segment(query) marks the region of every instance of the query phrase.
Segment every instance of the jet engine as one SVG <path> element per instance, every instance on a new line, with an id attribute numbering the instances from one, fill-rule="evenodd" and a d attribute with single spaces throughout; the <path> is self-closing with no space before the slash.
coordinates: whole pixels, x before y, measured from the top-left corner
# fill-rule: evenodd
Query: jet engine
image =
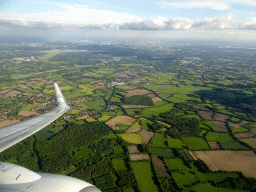
<path id="1" fill-rule="evenodd" d="M 89 183 L 72 177 L 60 175 L 45 173 L 36 173 L 26 168 L 13 164 L 4 162 L 0 162 L 0 191 L 3 192 L 102 192 L 98 188 Z"/>

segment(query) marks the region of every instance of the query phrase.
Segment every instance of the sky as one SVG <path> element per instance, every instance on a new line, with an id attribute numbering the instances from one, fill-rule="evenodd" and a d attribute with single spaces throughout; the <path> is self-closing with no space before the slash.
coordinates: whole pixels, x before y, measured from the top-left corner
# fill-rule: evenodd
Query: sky
<path id="1" fill-rule="evenodd" d="M 256 40 L 256 0 L 125 0 L 53 0 L 0 0 L 0 35 L 34 35 L 52 37 L 79 36 L 96 37 L 131 37 L 184 38 L 207 39 Z"/>

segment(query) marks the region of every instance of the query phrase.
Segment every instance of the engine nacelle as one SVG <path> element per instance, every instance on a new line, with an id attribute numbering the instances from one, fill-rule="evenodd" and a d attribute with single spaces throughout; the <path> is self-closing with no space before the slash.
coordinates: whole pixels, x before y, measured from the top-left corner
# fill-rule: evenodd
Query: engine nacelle
<path id="1" fill-rule="evenodd" d="M 97 188 L 89 183 L 72 177 L 60 175 L 44 173 L 36 173 L 30 170 L 20 166 L 13 164 L 4 162 L 0 162 L 0 191 L 3 192 L 102 192 Z"/>

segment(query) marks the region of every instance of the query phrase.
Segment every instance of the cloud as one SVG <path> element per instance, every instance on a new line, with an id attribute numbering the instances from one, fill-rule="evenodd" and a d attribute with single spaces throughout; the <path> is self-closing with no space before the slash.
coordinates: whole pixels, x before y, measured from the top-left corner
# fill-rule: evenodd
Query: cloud
<path id="1" fill-rule="evenodd" d="M 181 9 L 199 8 L 201 9 L 204 8 L 208 8 L 220 10 L 227 10 L 229 9 L 229 5 L 226 3 L 222 1 L 202 1 L 197 0 L 193 1 L 178 1 L 174 2 L 162 1 L 157 4 L 162 8 L 166 8 Z"/>
<path id="2" fill-rule="evenodd" d="M 145 19 L 138 16 L 120 12 L 116 12 L 105 10 L 95 10 L 83 5 L 78 5 L 56 4 L 58 6 L 59 10 L 41 13 L 23 14 L 16 14 L 12 13 L 6 14 L 0 13 L 0 28 L 16 27 L 48 28 L 52 29 L 57 28 L 59 29 L 68 28 L 97 29 L 109 29 L 132 30 L 233 30 L 237 29 L 256 30 L 256 17 L 251 17 L 241 20 L 234 16 L 228 15 L 217 18 L 205 18 L 197 20 L 193 20 L 188 18 L 169 18 L 163 17 L 149 18 Z M 205 4 L 200 1 L 191 1 L 191 3 L 199 3 L 195 5 L 205 6 Z M 247 4 L 253 4 L 253 1 L 246 1 Z M 223 3 L 228 3 L 230 0 L 223 0 Z M 242 2 L 239 0 L 232 0 L 235 2 Z M 205 1 L 209 3 L 211 1 Z"/>
<path id="3" fill-rule="evenodd" d="M 55 3 L 59 8 L 59 10 L 52 11 L 43 13 L 25 14 L 21 15 L 21 14 L 10 15 L 6 15 L 9 17 L 14 16 L 17 18 L 21 18 L 29 20 L 48 22 L 55 23 L 60 23 L 79 26 L 86 26 L 90 25 L 94 26 L 95 24 L 99 25 L 120 24 L 124 22 L 124 21 L 129 22 L 133 22 L 140 21 L 143 19 L 142 18 L 135 15 L 127 14 L 128 13 L 117 12 L 106 10 L 101 10 L 91 9 L 87 6 L 83 5 L 75 5 L 61 4 Z"/>
<path id="4" fill-rule="evenodd" d="M 161 1 L 157 3 L 161 8 L 165 8 L 182 9 L 188 9 L 195 8 L 200 9 L 207 8 L 219 10 L 228 10 L 230 9 L 230 5 L 235 4 L 241 4 L 253 6 L 256 6 L 256 2 L 253 0 L 217 0 L 213 1 L 209 0 L 204 1 L 196 0 L 187 0 L 185 1 Z"/>
<path id="5" fill-rule="evenodd" d="M 163 22 L 160 24 L 156 23 L 153 19 L 149 19 L 142 22 L 132 23 L 127 23 L 119 27 L 120 29 L 137 30 L 233 30 L 240 29 L 255 30 L 256 28 L 256 18 L 247 18 L 247 19 L 243 21 L 234 16 L 230 15 L 226 15 L 228 16 L 223 16 L 219 18 L 206 18 L 199 20 L 192 20 L 188 18 L 180 18 L 162 19 Z"/>

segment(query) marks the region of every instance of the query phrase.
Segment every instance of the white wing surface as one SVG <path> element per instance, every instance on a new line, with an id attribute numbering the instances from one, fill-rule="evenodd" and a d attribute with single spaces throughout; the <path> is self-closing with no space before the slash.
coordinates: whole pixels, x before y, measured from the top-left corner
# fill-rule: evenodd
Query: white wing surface
<path id="1" fill-rule="evenodd" d="M 9 126 L 2 128 L 0 128 L 0 152 L 1 152 L 21 141 L 28 137 L 32 135 L 43 128 L 48 125 L 66 112 L 70 107 L 68 106 L 66 101 L 61 91 L 56 83 L 54 83 L 54 85 L 58 106 L 54 109 L 48 112 L 28 120 L 24 121 L 20 123 Z"/>

